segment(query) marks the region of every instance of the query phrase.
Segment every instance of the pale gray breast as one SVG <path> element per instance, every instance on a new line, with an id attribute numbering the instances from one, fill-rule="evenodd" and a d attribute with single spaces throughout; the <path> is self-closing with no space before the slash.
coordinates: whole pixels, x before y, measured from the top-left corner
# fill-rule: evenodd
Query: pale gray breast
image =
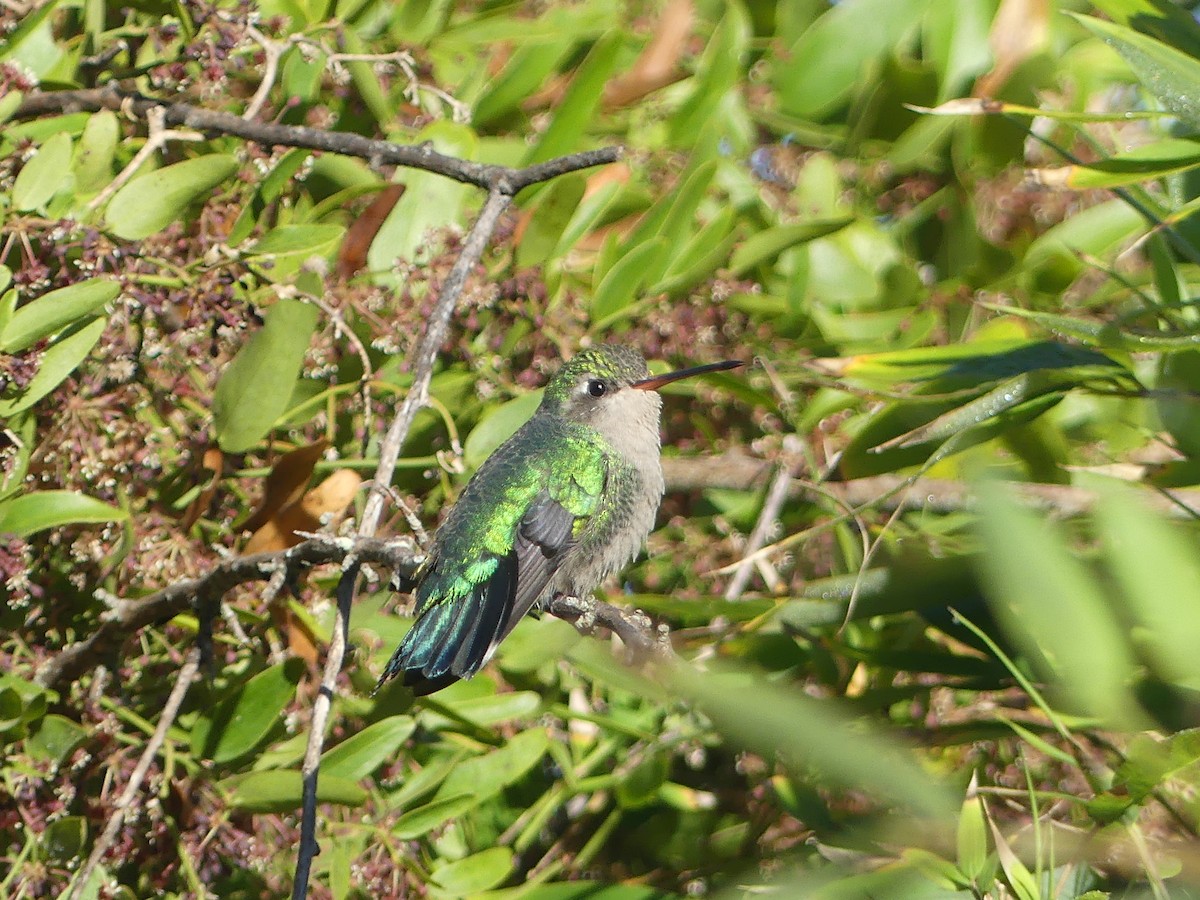
<path id="1" fill-rule="evenodd" d="M 623 389 L 601 408 L 590 424 L 597 429 L 614 452 L 615 458 L 610 468 L 606 503 L 612 504 L 603 524 L 585 537 L 570 564 L 564 566 L 562 582 L 555 589 L 579 595 L 589 593 L 607 576 L 618 571 L 636 557 L 653 527 L 664 490 L 660 434 L 661 397 L 655 392 Z"/>

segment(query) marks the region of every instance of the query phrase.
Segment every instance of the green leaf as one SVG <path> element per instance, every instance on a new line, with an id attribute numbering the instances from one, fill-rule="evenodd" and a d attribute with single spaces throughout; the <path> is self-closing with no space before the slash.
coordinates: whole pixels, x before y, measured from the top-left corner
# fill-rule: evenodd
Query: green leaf
<path id="1" fill-rule="evenodd" d="M 477 726 L 484 727 L 530 715 L 537 710 L 541 703 L 541 696 L 531 691 L 516 691 L 509 693 L 478 696 L 457 700 L 445 700 L 445 706 L 459 716 Z M 426 727 L 432 728 L 439 724 L 439 717 L 431 712 L 426 712 Z"/>
<path id="2" fill-rule="evenodd" d="M 53 490 L 28 493 L 0 502 L 0 532 L 25 537 L 43 530 L 69 525 L 102 523 L 126 520 L 127 513 L 100 501 L 77 492 L 62 490 Z"/>
<path id="3" fill-rule="evenodd" d="M 492 847 L 460 860 L 454 861 L 435 870 L 431 876 L 434 883 L 454 897 L 463 897 L 498 886 L 506 879 L 513 870 L 514 854 L 509 847 Z"/>
<path id="4" fill-rule="evenodd" d="M 266 276 L 272 281 L 277 282 L 289 279 L 311 259 L 328 257 L 340 245 L 346 230 L 342 226 L 329 224 L 281 225 L 266 233 L 263 238 L 247 249 L 245 255 L 247 260 L 264 267 Z"/>
<path id="5" fill-rule="evenodd" d="M 105 217 L 113 233 L 122 238 L 132 240 L 148 237 L 181 218 L 192 203 L 210 194 L 217 186 L 238 171 L 239 163 L 231 155 L 211 154 L 171 165 L 134 179 L 117 191 L 107 205 Z"/>
<path id="6" fill-rule="evenodd" d="M 113 180 L 112 168 L 120 132 L 117 116 L 109 110 L 102 110 L 90 116 L 75 153 L 74 168 L 76 193 L 85 196 L 97 193 Z"/>
<path id="7" fill-rule="evenodd" d="M 1034 171 L 1038 183 L 1052 187 L 1065 187 L 1076 190 L 1082 190 L 1119 187 L 1186 171 L 1200 166 L 1200 142 L 1182 139 L 1169 139 L 1152 143 L 1096 162 Z"/>
<path id="8" fill-rule="evenodd" d="M 321 758 L 321 773 L 356 781 L 368 776 L 386 761 L 395 756 L 399 749 L 416 728 L 413 717 L 398 714 L 376 722 L 325 752 Z"/>
<path id="9" fill-rule="evenodd" d="M 980 558 L 986 590 L 997 618 L 1043 677 L 1082 714 L 1096 716 L 1110 726 L 1137 726 L 1143 719 L 1128 687 L 1134 682 L 1134 662 L 1122 626 L 1115 620 L 1102 590 L 1060 532 L 1045 517 L 1019 506 L 1009 490 L 1001 484 L 985 483 L 980 486 L 981 512 L 978 526 L 986 551 Z"/>
<path id="10" fill-rule="evenodd" d="M 564 34 L 555 39 L 525 45 L 516 50 L 498 75 L 490 81 L 485 91 L 476 103 L 472 120 L 476 127 L 480 127 L 500 118 L 517 112 L 520 102 L 546 84 L 560 62 L 578 40 L 576 34 Z"/>
<path id="11" fill-rule="evenodd" d="M 784 250 L 837 232 L 854 221 L 852 217 L 838 217 L 838 218 L 819 220 L 792 225 L 779 226 L 755 233 L 736 249 L 730 261 L 730 271 L 732 275 L 739 276 L 762 264 L 773 261 Z"/>
<path id="12" fill-rule="evenodd" d="M 1147 735 L 1137 735 L 1131 740 L 1124 759 L 1114 774 L 1114 787 L 1124 788 L 1129 800 L 1136 804 L 1140 804 L 1151 797 L 1152 793 L 1167 780 L 1200 762 L 1200 729 L 1189 729 L 1172 735 L 1164 740 Z"/>
<path id="13" fill-rule="evenodd" d="M 219 446 L 227 453 L 242 453 L 257 444 L 274 426 L 287 407 L 318 318 L 318 311 L 314 306 L 296 300 L 280 299 L 266 312 L 264 326 L 248 340 L 222 374 L 213 397 L 213 422 Z"/>
<path id="14" fill-rule="evenodd" d="M 519 779 L 533 767 L 546 754 L 549 739 L 544 729 L 534 728 L 518 734 L 501 747 L 460 763 L 448 776 L 438 790 L 435 799 L 442 799 L 468 793 L 473 795 L 481 801 L 491 797 Z"/>
<path id="15" fill-rule="evenodd" d="M 692 146 L 698 133 L 717 118 L 720 107 L 735 92 L 753 30 L 745 9 L 741 3 L 732 3 L 721 6 L 724 13 L 698 63 L 694 89 L 668 123 L 668 140 L 674 146 Z"/>
<path id="16" fill-rule="evenodd" d="M 624 772 L 616 786 L 616 796 L 618 804 L 624 809 L 639 809 L 655 803 L 658 799 L 659 791 L 669 777 L 671 761 L 667 753 L 648 751 L 646 756 L 630 769 Z"/>
<path id="17" fill-rule="evenodd" d="M 554 118 L 524 160 L 525 165 L 535 164 L 576 150 L 585 129 L 592 121 L 601 99 L 604 87 L 615 68 L 621 48 L 621 31 L 614 30 L 597 41 L 576 71 L 569 88 L 555 112 Z"/>
<path id="18" fill-rule="evenodd" d="M 106 317 L 101 317 L 72 331 L 58 340 L 42 354 L 38 371 L 28 384 L 11 398 L 0 400 L 0 418 L 10 417 L 31 407 L 39 400 L 48 394 L 70 375 L 88 355 L 99 340 L 107 324 Z"/>
<path id="19" fill-rule="evenodd" d="M 517 265 L 524 268 L 542 264 L 552 258 L 567 226 L 578 208 L 586 187 L 586 179 L 579 173 L 554 180 L 540 197 L 515 253 Z"/>
<path id="20" fill-rule="evenodd" d="M 42 718 L 36 731 L 26 739 L 25 746 L 30 755 L 37 759 L 51 763 L 56 766 L 61 765 L 73 751 L 88 739 L 90 732 L 77 723 L 59 714 L 49 714 Z"/>
<path id="21" fill-rule="evenodd" d="M 1030 279 L 1034 289 L 1049 293 L 1057 293 L 1071 284 L 1086 268 L 1081 256 L 1102 257 L 1115 246 L 1139 232 L 1145 225 L 1144 218 L 1123 201 L 1114 199 L 1084 209 L 1046 231 L 1030 245 L 1018 272 L 1021 277 Z"/>
<path id="22" fill-rule="evenodd" d="M 421 837 L 448 820 L 456 817 L 475 807 L 479 801 L 475 794 L 461 794 L 433 801 L 409 811 L 400 816 L 391 828 L 391 833 L 396 839 L 409 840 Z"/>
<path id="23" fill-rule="evenodd" d="M 368 252 L 368 266 L 380 283 L 400 284 L 392 270 L 398 260 L 424 262 L 438 252 L 439 246 L 430 247 L 430 237 L 450 225 L 458 225 L 471 188 L 431 172 L 409 170 L 396 179 L 406 185 L 406 191 L 393 208 L 376 235 Z M 414 143 L 429 143 L 440 153 L 471 160 L 478 151 L 479 140 L 474 131 L 463 125 L 442 121 L 429 126 L 416 135 Z"/>
<path id="24" fill-rule="evenodd" d="M 18 173 L 12 188 L 12 202 L 15 209 L 30 211 L 41 210 L 56 194 L 70 183 L 71 173 L 70 163 L 73 143 L 69 133 L 59 133 L 48 139 Z"/>
<path id="25" fill-rule="evenodd" d="M 211 716 L 198 719 L 192 733 L 192 746 L 195 753 L 218 764 L 229 762 L 249 752 L 262 743 L 277 724 L 283 711 L 291 700 L 304 669 L 301 659 L 293 658 L 271 667 L 256 675 L 237 691 L 218 705 Z"/>
<path id="26" fill-rule="evenodd" d="M 886 53 L 900 52 L 905 37 L 915 32 L 931 0 L 856 0 L 836 4 L 801 35 L 794 45 L 772 61 L 772 80 L 777 90 L 781 107 L 789 115 L 803 120 L 821 121 L 846 102 L 870 62 Z"/>
<path id="27" fill-rule="evenodd" d="M 1173 47 L 1119 24 L 1069 12 L 1073 17 L 1120 53 L 1133 70 L 1145 88 L 1153 94 L 1172 112 L 1195 128 L 1200 128 L 1200 61 Z"/>
<path id="28" fill-rule="evenodd" d="M 668 249 L 665 238 L 654 238 L 625 253 L 604 277 L 595 290 L 590 308 L 590 317 L 593 324 L 603 322 L 630 305 L 638 292 L 646 283 L 652 269 L 659 268 Z"/>
<path id="29" fill-rule="evenodd" d="M 517 397 L 491 409 L 470 432 L 463 446 L 465 461 L 470 468 L 476 469 L 506 440 L 510 437 L 527 421 L 532 417 L 541 402 L 543 391 L 538 390 Z"/>
<path id="30" fill-rule="evenodd" d="M 1110 19 L 1118 24 L 1134 28 L 1141 33 L 1169 44 L 1182 52 L 1195 58 L 1200 58 L 1200 26 L 1188 11 L 1170 0 L 1093 0 L 1093 5 Z"/>
<path id="31" fill-rule="evenodd" d="M 676 697 L 696 703 L 723 735 L 755 752 L 781 757 L 790 768 L 812 767 L 821 772 L 825 783 L 850 785 L 935 819 L 949 822 L 959 804 L 944 783 L 925 771 L 898 734 L 889 729 L 873 727 L 833 705 L 804 695 L 802 691 L 779 684 L 773 684 L 752 673 L 702 671 L 680 663 L 670 671 L 656 676 L 654 688 L 662 684 Z"/>
<path id="32" fill-rule="evenodd" d="M 977 794 L 977 774 L 973 773 L 959 817 L 957 829 L 957 857 L 958 869 L 974 884 L 984 872 L 988 856 L 986 819 L 981 798 Z"/>
<path id="33" fill-rule="evenodd" d="M 41 836 L 41 846 L 44 853 L 53 859 L 64 861 L 76 859 L 82 854 L 87 838 L 87 820 L 82 816 L 68 816 L 55 820 L 48 824 Z"/>
<path id="34" fill-rule="evenodd" d="M 301 772 L 293 770 L 274 770 L 239 774 L 217 783 L 217 787 L 228 792 L 228 802 L 231 807 L 260 813 L 288 813 L 296 810 L 301 806 L 303 794 L 303 777 Z M 331 803 L 353 807 L 362 805 L 367 800 L 367 793 L 354 781 L 321 773 L 317 785 L 317 801 L 323 803 Z"/>
<path id="35" fill-rule="evenodd" d="M 1200 610 L 1192 599 L 1200 594 L 1200 564 L 1196 558 L 1193 544 L 1178 528 L 1146 509 L 1130 490 L 1117 490 L 1114 484 L 1101 492 L 1097 515 L 1097 531 L 1103 538 L 1106 550 L 1105 563 L 1122 589 L 1126 608 L 1132 619 L 1134 640 L 1143 649 L 1139 655 L 1164 679 L 1176 683 L 1200 684 L 1200 658 L 1195 650 L 1200 644 Z"/>
<path id="36" fill-rule="evenodd" d="M 51 291 L 16 309 L 0 334 L 0 351 L 7 353 L 20 352 L 42 339 L 50 337 L 63 328 L 100 311 L 105 305 L 115 299 L 120 292 L 119 282 L 106 278 L 96 278 Z"/>
<path id="37" fill-rule="evenodd" d="M 730 252 L 737 239 L 737 234 L 732 230 L 737 213 L 731 208 L 725 207 L 712 220 L 696 232 L 686 244 L 677 252 L 661 279 L 647 290 L 649 294 L 667 293 L 678 297 L 711 275 L 729 259 Z"/>

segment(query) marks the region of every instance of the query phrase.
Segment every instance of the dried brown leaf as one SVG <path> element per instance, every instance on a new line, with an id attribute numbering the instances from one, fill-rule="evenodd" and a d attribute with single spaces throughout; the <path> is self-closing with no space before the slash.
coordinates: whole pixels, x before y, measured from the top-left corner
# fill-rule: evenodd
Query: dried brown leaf
<path id="1" fill-rule="evenodd" d="M 977 97 L 993 97 L 1003 86 L 1021 63 L 1046 45 L 1049 17 L 1049 5 L 1047 0 L 1002 0 L 992 25 L 989 41 L 994 60 L 993 68 L 978 79 L 972 92 Z"/>
<path id="2" fill-rule="evenodd" d="M 182 518 L 181 525 L 185 531 L 191 528 L 208 510 L 215 495 L 223 469 L 224 456 L 221 450 L 214 446 L 210 446 L 203 454 L 200 467 L 202 471 L 209 473 L 207 481 L 193 500 L 189 505 Z"/>
<path id="3" fill-rule="evenodd" d="M 267 477 L 263 499 L 253 514 L 241 524 L 240 530 L 257 531 L 281 510 L 295 503 L 301 498 L 316 465 L 329 445 L 327 440 L 321 439 L 310 445 L 292 450 L 279 459 Z"/>
<path id="4" fill-rule="evenodd" d="M 672 83 L 682 77 L 679 64 L 691 32 L 695 12 L 692 0 L 671 0 L 664 9 L 653 36 L 630 69 L 609 82 L 604 91 L 603 101 L 607 108 L 617 108 L 629 105 L 643 97 Z"/>
<path id="5" fill-rule="evenodd" d="M 338 278 L 347 279 L 363 268 L 366 264 L 370 247 L 387 217 L 407 188 L 402 184 L 392 184 L 384 188 L 367 207 L 364 211 L 355 218 L 347 231 L 339 251 L 336 267 Z"/>

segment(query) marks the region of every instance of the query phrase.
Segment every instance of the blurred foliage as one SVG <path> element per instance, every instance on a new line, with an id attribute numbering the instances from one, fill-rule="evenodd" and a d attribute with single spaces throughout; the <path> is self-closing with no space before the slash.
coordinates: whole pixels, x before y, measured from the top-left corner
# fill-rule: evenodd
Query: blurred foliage
<path id="1" fill-rule="evenodd" d="M 473 160 L 520 165 L 599 145 L 623 143 L 626 160 L 523 191 L 475 274 L 394 482 L 398 495 L 430 528 L 489 451 L 529 415 L 548 372 L 583 342 L 613 338 L 675 364 L 758 357 L 759 368 L 668 389 L 663 424 L 668 455 L 693 456 L 701 474 L 669 494 L 648 554 L 623 575 L 628 599 L 672 627 L 679 662 L 639 674 L 556 619 L 524 622 L 483 675 L 417 703 L 395 684 L 371 697 L 375 677 L 407 626 L 405 600 L 383 590 L 360 598 L 323 764 L 316 895 L 626 899 L 681 896 L 1154 898 L 1200 896 L 1200 583 L 1192 486 L 1200 480 L 1200 230 L 1200 32 L 1188 3 L 877 0 L 477 2 L 49 3 L 0 11 L 0 206 L 0 533 L 1 895 L 46 897 L 64 892 L 105 825 L 201 624 L 193 614 L 140 631 L 78 683 L 39 687 L 38 670 L 97 625 L 112 597 L 136 599 L 206 570 L 226 553 L 288 546 L 295 528 L 333 527 L 375 459 L 389 411 L 412 381 L 404 364 L 481 198 L 476 190 L 423 171 L 377 172 L 360 160 L 146 127 L 112 112 L 16 117 L 23 96 L 108 83 L 238 114 L 431 146 Z M 286 894 L 295 864 L 301 759 L 337 572 L 316 572 L 267 603 L 260 589 L 230 592 L 209 671 L 192 689 L 117 840 L 78 897 L 262 896 Z M 773 467 L 827 483 L 771 506 Z M 727 590 L 757 527 L 770 543 L 753 555 L 745 589 Z M 762 463 L 752 485 L 728 474 L 747 455 Z M 876 490 L 858 507 L 842 496 L 862 478 Z"/>

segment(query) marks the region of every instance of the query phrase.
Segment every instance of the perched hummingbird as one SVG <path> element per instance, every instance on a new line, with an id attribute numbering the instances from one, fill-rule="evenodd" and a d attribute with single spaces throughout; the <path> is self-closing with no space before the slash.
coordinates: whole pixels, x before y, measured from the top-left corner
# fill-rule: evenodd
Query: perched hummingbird
<path id="1" fill-rule="evenodd" d="M 633 348 L 603 344 L 580 352 L 561 367 L 548 385 L 536 413 L 482 464 L 439 529 L 427 558 L 416 574 L 416 621 L 387 664 L 379 685 L 399 675 L 416 695 L 426 695 L 476 673 L 529 610 L 559 595 L 585 597 L 603 580 L 635 558 L 650 531 L 665 487 L 660 458 L 661 399 L 656 389 L 684 377 L 741 366 L 741 362 L 729 361 L 652 376 L 642 355 Z"/>

